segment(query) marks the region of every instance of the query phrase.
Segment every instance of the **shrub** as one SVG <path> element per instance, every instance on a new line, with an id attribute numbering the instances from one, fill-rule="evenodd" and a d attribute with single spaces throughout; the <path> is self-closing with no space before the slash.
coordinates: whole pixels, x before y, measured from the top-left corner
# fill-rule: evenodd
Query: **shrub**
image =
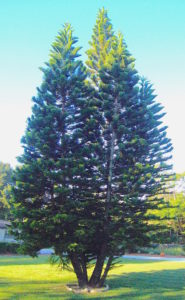
<path id="1" fill-rule="evenodd" d="M 0 254 L 18 254 L 18 252 L 19 244 L 15 243 L 11 243 L 4 242 L 0 243 Z"/>
<path id="2" fill-rule="evenodd" d="M 164 253 L 166 255 L 181 256 L 185 256 L 185 250 L 182 245 L 178 245 L 174 244 L 174 245 L 171 244 L 167 245 L 168 244 L 161 245 L 163 244 L 159 245 L 155 244 L 156 245 L 151 245 L 151 247 L 144 247 L 138 248 L 136 252 L 139 253 L 155 255 L 161 255 L 159 254 Z"/>

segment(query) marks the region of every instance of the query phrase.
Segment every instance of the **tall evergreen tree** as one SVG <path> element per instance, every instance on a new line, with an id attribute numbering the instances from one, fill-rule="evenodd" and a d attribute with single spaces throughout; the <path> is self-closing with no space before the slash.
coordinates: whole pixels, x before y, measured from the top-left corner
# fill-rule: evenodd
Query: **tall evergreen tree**
<path id="1" fill-rule="evenodd" d="M 28 120 L 27 130 L 22 140 L 24 148 L 24 153 L 18 160 L 23 164 L 14 172 L 17 184 L 13 191 L 16 204 L 14 212 L 15 216 L 13 228 L 14 235 L 24 242 L 22 247 L 25 252 L 34 255 L 43 247 L 54 247 L 56 254 L 60 256 L 61 262 L 65 266 L 71 261 L 81 286 L 87 282 L 86 266 L 90 249 L 92 248 L 91 236 L 98 227 L 98 220 L 101 214 L 96 207 L 97 221 L 94 216 L 95 211 L 96 189 L 98 188 L 97 179 L 98 175 L 96 157 L 95 153 L 101 144 L 98 140 L 99 120 L 97 105 L 98 101 L 94 98 L 91 88 L 85 84 L 86 76 L 86 69 L 78 58 L 80 48 L 76 46 L 77 39 L 73 36 L 71 26 L 67 24 L 57 37 L 53 44 L 49 62 L 42 70 L 44 74 L 43 82 L 38 91 L 38 96 L 33 98 L 34 105 L 32 111 L 32 116 Z M 85 263 L 85 271 L 81 271 Z"/>
<path id="2" fill-rule="evenodd" d="M 96 86 L 97 96 L 101 103 L 100 111 L 103 120 L 101 129 L 101 133 L 103 142 L 102 154 L 100 162 L 101 168 L 102 190 L 101 195 L 103 199 L 105 208 L 103 222 L 102 226 L 104 239 L 101 240 L 100 261 L 97 258 L 97 267 L 94 271 L 91 280 L 91 284 L 95 285 L 104 283 L 108 271 L 112 263 L 114 255 L 120 255 L 124 253 L 125 249 L 136 247 L 138 245 L 146 244 L 149 240 L 148 233 L 155 228 L 151 220 L 153 215 L 147 215 L 147 211 L 157 208 L 162 201 L 159 193 L 165 192 L 171 166 L 165 163 L 172 157 L 167 155 L 173 149 L 170 141 L 166 136 L 166 126 L 163 128 L 161 119 L 164 115 L 161 104 L 156 103 L 151 85 L 144 79 L 140 79 L 134 66 L 134 60 L 129 52 L 121 34 L 108 36 L 106 31 L 109 26 L 109 21 L 105 10 L 101 10 L 94 29 L 92 39 L 90 43 L 91 48 L 87 51 L 89 71 L 92 75 L 92 79 L 96 76 Z M 105 45 L 109 45 L 108 51 L 104 53 L 103 59 L 99 50 L 102 40 Z M 107 265 L 106 271 L 102 276 L 102 268 L 105 257 L 109 257 Z M 97 67 L 96 62 L 101 61 L 101 65 Z M 104 28 L 98 32 L 96 28 Z M 94 65 L 92 63 L 96 57 Z"/>
<path id="3" fill-rule="evenodd" d="M 67 23 L 53 44 L 49 62 L 42 69 L 44 76 L 42 85 L 38 90 L 38 96 L 33 98 L 34 105 L 31 118 L 29 118 L 26 133 L 22 140 L 24 148 L 24 153 L 19 159 L 22 164 L 15 172 L 15 176 L 17 184 L 13 191 L 14 195 L 14 213 L 13 232 L 23 243 L 24 252 L 34 255 L 43 247 L 53 247 L 64 267 L 68 267 L 71 262 L 80 286 L 102 286 L 113 263 L 115 257 L 122 255 L 126 249 L 148 242 L 148 232 L 155 229 L 149 223 L 152 217 L 147 212 L 157 207 L 162 200 L 158 195 L 161 191 L 164 195 L 170 167 L 167 163 L 169 158 L 166 153 L 171 152 L 171 142 L 166 136 L 166 127 L 162 126 L 162 106 L 156 102 L 151 85 L 145 80 L 141 80 L 134 66 L 134 60 L 129 52 L 121 34 L 115 35 L 105 9 L 99 11 L 99 13 L 88 52 L 88 72 L 78 57 L 80 48 L 76 46 L 77 39 L 73 35 L 71 27 Z M 95 267 L 89 279 L 87 269 L 91 261 L 95 259 Z"/>

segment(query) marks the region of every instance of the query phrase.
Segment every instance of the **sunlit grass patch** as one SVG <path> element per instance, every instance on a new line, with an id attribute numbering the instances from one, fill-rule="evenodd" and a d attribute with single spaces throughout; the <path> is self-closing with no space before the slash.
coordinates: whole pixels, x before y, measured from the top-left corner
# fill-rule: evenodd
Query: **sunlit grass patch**
<path id="1" fill-rule="evenodd" d="M 185 299 L 185 287 L 184 283 L 185 275 L 185 263 L 161 261 L 160 262 L 152 261 L 147 261 L 129 260 L 123 259 L 110 273 L 108 280 L 110 290 L 101 294 L 83 295 L 76 295 L 68 291 L 65 286 L 67 283 L 76 281 L 75 275 L 67 271 L 62 271 L 56 266 L 50 266 L 48 256 L 41 256 L 35 259 L 23 256 L 0 256 L 0 299 L 10 299 L 14 300 L 19 299 L 64 299 L 91 299 L 95 300 L 104 299 L 123 299 L 146 300 L 151 299 L 155 300 L 160 299 L 176 299 L 181 300 Z"/>

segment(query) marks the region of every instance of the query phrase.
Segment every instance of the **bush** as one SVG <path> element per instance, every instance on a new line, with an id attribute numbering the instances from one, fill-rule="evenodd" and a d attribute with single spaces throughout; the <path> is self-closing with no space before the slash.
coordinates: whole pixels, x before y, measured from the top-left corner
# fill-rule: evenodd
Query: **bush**
<path id="1" fill-rule="evenodd" d="M 136 252 L 139 253 L 155 255 L 161 255 L 159 254 L 164 253 L 166 255 L 181 256 L 185 256 L 185 250 L 182 245 L 172 244 L 158 244 L 160 245 L 154 244 L 156 245 L 151 245 L 151 247 L 146 247 L 138 248 Z"/>
<path id="2" fill-rule="evenodd" d="M 15 243 L 11 243 L 4 242 L 0 243 L 0 254 L 18 254 L 18 252 L 19 244 Z"/>

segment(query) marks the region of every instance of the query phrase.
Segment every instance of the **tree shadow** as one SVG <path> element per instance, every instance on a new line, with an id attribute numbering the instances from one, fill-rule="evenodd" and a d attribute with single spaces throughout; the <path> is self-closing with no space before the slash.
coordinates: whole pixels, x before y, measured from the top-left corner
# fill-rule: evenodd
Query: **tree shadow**
<path id="1" fill-rule="evenodd" d="M 114 296 L 108 296 L 104 299 L 136 299 L 151 299 L 155 300 L 160 299 L 166 300 L 168 299 L 181 300 L 185 300 L 185 269 L 179 269 L 175 270 L 167 270 L 157 271 L 129 273 L 125 274 L 111 276 L 109 280 L 107 281 L 113 293 L 113 291 L 119 290 L 119 294 Z M 90 299 L 97 300 L 101 298 L 96 296 Z"/>

